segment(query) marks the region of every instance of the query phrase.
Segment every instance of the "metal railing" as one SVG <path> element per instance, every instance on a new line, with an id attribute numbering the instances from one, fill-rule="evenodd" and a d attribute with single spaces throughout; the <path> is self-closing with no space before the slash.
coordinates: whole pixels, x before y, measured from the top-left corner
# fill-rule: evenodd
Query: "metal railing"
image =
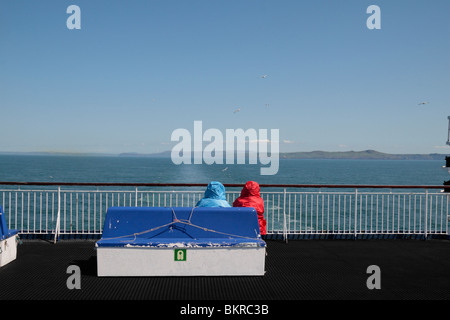
<path id="1" fill-rule="evenodd" d="M 450 194 L 443 192 L 444 186 L 386 186 L 364 185 L 261 185 L 261 196 L 264 201 L 268 235 L 279 235 L 284 238 L 302 235 L 349 235 L 355 237 L 363 235 L 420 235 L 426 238 L 431 235 L 449 235 L 448 227 Z M 10 229 L 18 229 L 22 235 L 54 235 L 55 239 L 60 235 L 101 235 L 105 216 L 108 208 L 114 206 L 163 207 L 176 207 L 193 206 L 204 196 L 205 184 L 140 184 L 118 183 L 61 183 L 27 182 L 0 182 L 0 202 Z M 242 185 L 236 184 L 225 184 L 227 191 L 227 199 L 230 204 L 239 196 Z"/>

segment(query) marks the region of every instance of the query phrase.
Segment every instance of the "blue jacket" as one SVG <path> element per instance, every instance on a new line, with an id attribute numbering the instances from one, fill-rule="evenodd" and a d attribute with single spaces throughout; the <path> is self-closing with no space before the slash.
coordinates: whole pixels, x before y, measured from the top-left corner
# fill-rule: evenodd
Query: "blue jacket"
<path id="1" fill-rule="evenodd" d="M 213 181 L 208 184 L 204 197 L 196 204 L 196 207 L 232 207 L 227 201 L 225 195 L 225 188 L 221 182 Z"/>

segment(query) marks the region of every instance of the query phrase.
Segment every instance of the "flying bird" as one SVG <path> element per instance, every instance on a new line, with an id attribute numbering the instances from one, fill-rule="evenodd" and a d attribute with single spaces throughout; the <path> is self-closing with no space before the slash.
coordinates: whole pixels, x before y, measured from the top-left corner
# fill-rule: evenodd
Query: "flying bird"
<path id="1" fill-rule="evenodd" d="M 429 103 L 427 102 L 422 102 L 417 105 L 424 105 Z"/>
<path id="2" fill-rule="evenodd" d="M 235 113 L 240 112 L 240 108 L 237 108 L 237 109 L 232 112 Z"/>
<path id="3" fill-rule="evenodd" d="M 268 77 L 268 75 L 262 75 L 261 78 L 263 78 L 263 79 Z"/>

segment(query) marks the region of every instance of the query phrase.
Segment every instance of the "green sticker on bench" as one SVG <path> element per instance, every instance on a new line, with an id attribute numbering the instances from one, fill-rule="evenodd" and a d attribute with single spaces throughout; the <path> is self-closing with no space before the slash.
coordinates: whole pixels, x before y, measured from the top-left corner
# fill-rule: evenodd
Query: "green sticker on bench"
<path id="1" fill-rule="evenodd" d="M 187 256 L 186 255 L 186 249 L 175 249 L 174 252 L 174 260 L 177 261 L 186 261 Z"/>

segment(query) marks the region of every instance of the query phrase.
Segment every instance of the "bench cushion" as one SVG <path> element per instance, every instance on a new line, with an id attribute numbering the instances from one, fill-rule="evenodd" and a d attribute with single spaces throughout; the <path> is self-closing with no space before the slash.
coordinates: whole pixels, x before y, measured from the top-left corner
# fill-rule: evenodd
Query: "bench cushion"
<path id="1" fill-rule="evenodd" d="M 265 243 L 261 238 L 256 210 L 252 208 L 223 208 L 189 207 L 113 207 L 108 209 L 103 231 L 102 237 L 97 243 L 97 247 L 160 247 L 164 248 L 191 247 L 265 247 Z"/>

